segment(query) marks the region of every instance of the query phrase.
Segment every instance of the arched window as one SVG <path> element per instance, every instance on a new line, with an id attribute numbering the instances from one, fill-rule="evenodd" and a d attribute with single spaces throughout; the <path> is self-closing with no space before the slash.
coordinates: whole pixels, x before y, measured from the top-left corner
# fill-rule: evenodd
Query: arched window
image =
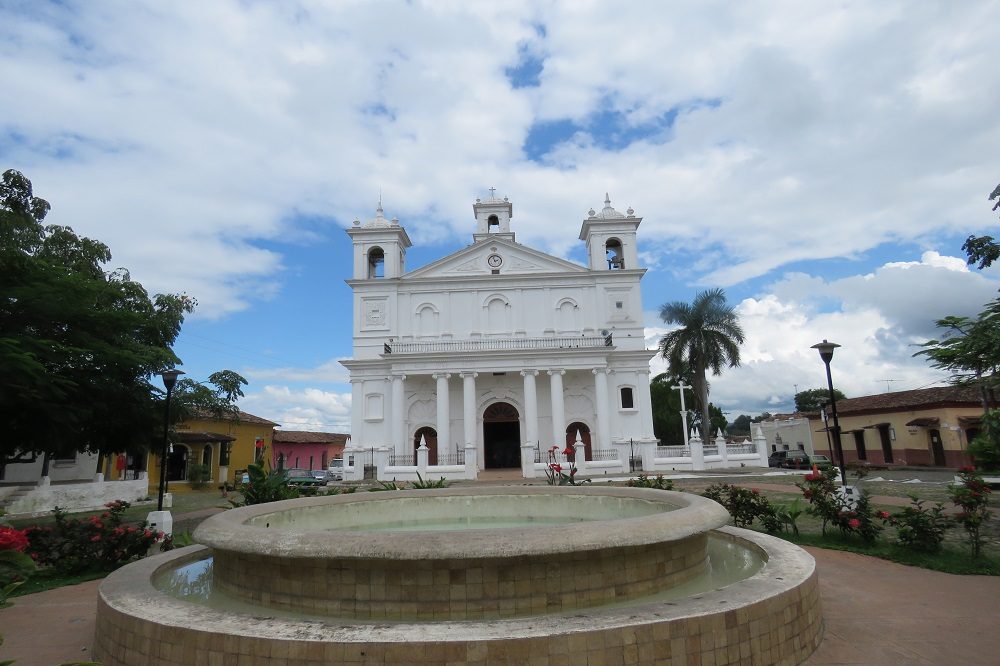
<path id="1" fill-rule="evenodd" d="M 372 247 L 368 253 L 368 278 L 384 278 L 384 273 L 385 255 L 381 247 Z"/>
<path id="2" fill-rule="evenodd" d="M 495 231 L 499 231 L 500 227 L 499 218 L 495 215 L 490 215 L 487 220 L 488 224 L 487 232 L 492 233 Z"/>
<path id="3" fill-rule="evenodd" d="M 605 245 L 606 253 L 606 258 L 609 270 L 620 270 L 625 268 L 622 244 L 617 238 L 609 238 Z"/>

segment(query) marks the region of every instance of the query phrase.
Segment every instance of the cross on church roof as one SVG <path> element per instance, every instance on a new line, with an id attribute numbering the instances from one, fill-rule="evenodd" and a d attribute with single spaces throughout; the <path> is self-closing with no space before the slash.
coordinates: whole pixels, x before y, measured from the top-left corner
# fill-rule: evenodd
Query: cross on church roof
<path id="1" fill-rule="evenodd" d="M 495 194 L 496 188 L 494 187 L 490 187 L 489 190 L 491 194 L 491 198 L 495 198 Z"/>

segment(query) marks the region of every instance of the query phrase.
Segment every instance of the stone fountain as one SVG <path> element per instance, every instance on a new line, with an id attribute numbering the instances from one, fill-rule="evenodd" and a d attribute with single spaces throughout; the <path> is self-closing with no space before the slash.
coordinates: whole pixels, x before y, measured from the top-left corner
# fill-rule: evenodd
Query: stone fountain
<path id="1" fill-rule="evenodd" d="M 600 659 L 612 663 L 687 663 L 696 657 L 711 663 L 798 664 L 811 654 L 821 638 L 822 626 L 814 561 L 806 552 L 777 538 L 726 526 L 729 514 L 715 502 L 690 494 L 637 488 L 524 486 L 462 488 L 353 494 L 292 500 L 231 510 L 207 519 L 194 534 L 200 544 L 143 560 L 112 573 L 101 587 L 94 655 L 102 664 L 243 664 L 583 662 Z"/>

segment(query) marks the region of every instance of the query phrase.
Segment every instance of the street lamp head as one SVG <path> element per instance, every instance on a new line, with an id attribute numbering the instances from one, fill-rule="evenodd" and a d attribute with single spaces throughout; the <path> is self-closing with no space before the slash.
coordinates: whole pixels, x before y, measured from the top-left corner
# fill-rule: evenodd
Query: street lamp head
<path id="1" fill-rule="evenodd" d="M 171 391 L 176 383 L 179 375 L 185 374 L 184 372 L 176 369 L 170 369 L 159 373 L 167 390 Z"/>
<path id="2" fill-rule="evenodd" d="M 825 338 L 822 342 L 811 346 L 812 349 L 817 349 L 824 363 L 829 364 L 832 360 L 835 348 L 841 347 L 836 343 L 830 343 Z"/>

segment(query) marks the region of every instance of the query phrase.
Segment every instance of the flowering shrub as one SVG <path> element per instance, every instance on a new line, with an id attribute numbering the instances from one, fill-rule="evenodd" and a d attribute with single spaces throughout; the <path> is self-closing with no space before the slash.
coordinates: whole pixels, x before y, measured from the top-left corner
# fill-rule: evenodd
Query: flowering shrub
<path id="1" fill-rule="evenodd" d="M 9 605 L 8 599 L 15 589 L 22 584 L 35 569 L 35 565 L 32 559 L 22 552 L 28 547 L 28 539 L 25 531 L 0 525 L 0 609 Z"/>
<path id="2" fill-rule="evenodd" d="M 548 451 L 548 463 L 545 469 L 546 477 L 548 485 L 579 485 L 582 483 L 589 483 L 591 479 L 586 479 L 582 481 L 576 480 L 577 469 L 574 462 L 567 462 L 565 469 L 557 458 L 556 453 L 560 448 L 557 446 L 552 446 Z M 575 454 L 574 448 L 567 446 L 563 451 L 564 455 L 569 456 Z"/>
<path id="3" fill-rule="evenodd" d="M 808 513 L 820 519 L 822 524 L 822 534 L 826 536 L 826 528 L 828 523 L 836 523 L 843 508 L 842 502 L 835 492 L 835 480 L 839 472 L 835 467 L 805 475 L 803 483 L 796 484 L 802 491 L 804 497 L 809 504 Z"/>
<path id="4" fill-rule="evenodd" d="M 123 524 L 123 513 L 131 505 L 124 501 L 116 501 L 104 505 L 108 510 L 99 515 L 83 519 L 67 519 L 64 511 L 58 507 L 54 508 L 55 526 L 30 526 L 26 531 L 29 541 L 27 552 L 38 564 L 52 567 L 61 573 L 70 574 L 91 570 L 111 570 L 136 558 L 144 556 L 152 546 L 163 538 L 163 533 L 151 530 L 144 523 L 138 527 Z"/>
<path id="5" fill-rule="evenodd" d="M 938 503 L 932 508 L 924 508 L 924 501 L 914 495 L 910 495 L 911 505 L 891 516 L 886 512 L 879 512 L 878 517 L 889 524 L 896 528 L 897 538 L 901 544 L 914 551 L 933 553 L 940 551 L 946 529 L 952 524 L 952 520 L 943 514 L 944 508 L 942 504 Z"/>
<path id="6" fill-rule="evenodd" d="M 991 490 L 983 480 L 982 476 L 971 467 L 963 467 L 958 474 L 962 484 L 953 484 L 948 487 L 952 501 L 960 510 L 955 520 L 966 530 L 972 553 L 973 558 L 979 558 L 982 548 L 982 539 L 980 531 L 982 524 L 989 518 L 988 501 Z"/>
<path id="7" fill-rule="evenodd" d="M 28 547 L 28 538 L 25 530 L 18 530 L 8 526 L 0 526 L 0 551 L 9 550 L 22 552 Z"/>
<path id="8" fill-rule="evenodd" d="M 766 532 L 775 533 L 781 530 L 782 524 L 774 507 L 767 498 L 756 489 L 748 489 L 729 484 L 713 484 L 706 489 L 703 496 L 722 504 L 729 512 L 733 519 L 734 525 L 738 527 L 749 527 L 755 519 L 759 519 Z"/>
<path id="9" fill-rule="evenodd" d="M 844 536 L 856 533 L 865 543 L 870 544 L 874 543 L 883 528 L 881 523 L 884 519 L 880 516 L 885 512 L 875 512 L 871 505 L 869 493 L 862 492 L 853 509 L 846 507 L 843 499 L 838 497 L 834 500 L 842 505 L 838 512 L 835 522 Z"/>

